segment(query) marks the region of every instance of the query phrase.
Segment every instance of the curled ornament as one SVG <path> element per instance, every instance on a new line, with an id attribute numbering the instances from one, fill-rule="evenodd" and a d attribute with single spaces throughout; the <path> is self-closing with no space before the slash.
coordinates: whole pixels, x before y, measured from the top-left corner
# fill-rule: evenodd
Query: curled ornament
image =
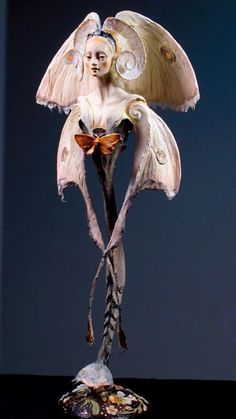
<path id="1" fill-rule="evenodd" d="M 142 72 L 143 71 L 138 64 L 137 60 L 134 53 L 131 51 L 123 51 L 119 56 L 116 61 L 115 66 L 117 72 L 120 76 L 126 80 L 132 80 L 138 78 Z"/>
<path id="2" fill-rule="evenodd" d="M 115 68 L 120 77 L 126 80 L 133 80 L 139 77 L 143 72 L 145 68 L 146 62 L 146 53 L 145 48 L 141 39 L 137 32 L 130 26 L 124 22 L 116 18 L 111 17 L 106 19 L 103 25 L 103 30 L 107 32 L 112 34 L 116 40 L 118 45 L 118 53 L 120 49 L 120 53 L 116 61 Z"/>

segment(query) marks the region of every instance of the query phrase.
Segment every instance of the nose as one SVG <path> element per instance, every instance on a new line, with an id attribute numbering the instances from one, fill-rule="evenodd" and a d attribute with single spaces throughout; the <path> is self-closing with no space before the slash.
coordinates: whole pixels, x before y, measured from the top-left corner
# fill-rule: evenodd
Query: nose
<path id="1" fill-rule="evenodd" d="M 93 58 L 91 65 L 92 63 L 92 67 L 97 67 L 98 61 L 96 58 Z"/>

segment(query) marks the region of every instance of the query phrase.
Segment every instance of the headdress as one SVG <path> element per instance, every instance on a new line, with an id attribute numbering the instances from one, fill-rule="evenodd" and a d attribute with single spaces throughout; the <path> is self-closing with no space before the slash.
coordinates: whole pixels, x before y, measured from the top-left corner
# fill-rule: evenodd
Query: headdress
<path id="1" fill-rule="evenodd" d="M 51 62 L 42 80 L 37 93 L 37 102 L 50 107 L 56 106 L 66 111 L 72 107 L 78 100 L 79 96 L 89 94 L 94 88 L 93 82 L 87 73 L 83 71 L 83 57 L 85 53 L 87 39 L 95 33 L 98 33 L 109 40 L 114 39 L 116 50 L 116 57 L 114 69 L 111 75 L 113 83 L 130 93 L 134 93 L 144 96 L 147 101 L 169 107 L 175 110 L 185 111 L 189 107 L 193 107 L 199 98 L 199 91 L 194 71 L 188 58 L 184 51 L 171 35 L 161 26 L 140 14 L 129 11 L 118 12 L 115 17 L 108 17 L 101 27 L 99 16 L 95 13 L 90 13 L 64 43 Z"/>
<path id="2" fill-rule="evenodd" d="M 116 42 L 114 38 L 110 33 L 102 31 L 103 30 L 96 30 L 95 32 L 88 34 L 87 38 L 87 42 L 90 38 L 91 39 L 94 37 L 100 37 L 107 40 L 109 44 L 113 47 L 114 51 L 118 50 L 117 49 L 117 47 Z"/>

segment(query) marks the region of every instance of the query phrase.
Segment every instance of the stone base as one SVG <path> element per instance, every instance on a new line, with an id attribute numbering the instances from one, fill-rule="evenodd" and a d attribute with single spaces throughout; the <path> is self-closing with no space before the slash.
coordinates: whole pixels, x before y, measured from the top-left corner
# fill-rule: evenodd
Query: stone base
<path id="1" fill-rule="evenodd" d="M 80 384 L 72 391 L 66 394 L 59 400 L 59 404 L 63 409 L 66 414 L 82 418 L 90 418 L 123 419 L 133 418 L 135 414 L 140 414 L 146 411 L 149 403 L 143 398 L 132 391 L 119 385 L 99 386 L 98 388 L 90 387 L 84 384 Z"/>

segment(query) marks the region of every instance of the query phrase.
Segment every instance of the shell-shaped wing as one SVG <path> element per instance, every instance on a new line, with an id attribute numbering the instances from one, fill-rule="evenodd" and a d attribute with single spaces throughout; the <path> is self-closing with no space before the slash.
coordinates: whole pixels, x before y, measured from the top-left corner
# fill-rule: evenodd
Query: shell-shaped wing
<path id="1" fill-rule="evenodd" d="M 138 78 L 143 71 L 145 67 L 146 61 L 146 53 L 145 48 L 140 37 L 137 32 L 131 26 L 127 24 L 123 21 L 119 19 L 110 17 L 106 19 L 103 25 L 103 31 L 111 33 L 115 37 L 117 49 L 120 53 L 116 61 L 115 67 L 117 72 L 122 79 L 128 80 L 132 80 Z"/>
<path id="2" fill-rule="evenodd" d="M 145 189 L 156 189 L 164 191 L 170 200 L 178 193 L 181 177 L 181 165 L 179 151 L 173 135 L 168 127 L 163 120 L 152 111 L 144 102 L 138 101 L 133 101 L 127 110 L 127 115 L 134 125 L 136 133 L 136 144 L 132 177 L 128 187 L 127 192 L 109 243 L 106 252 L 117 246 L 121 238 L 122 233 L 124 230 L 127 211 L 138 192 Z"/>
<path id="3" fill-rule="evenodd" d="M 57 107 L 68 113 L 71 106 L 75 104 L 80 96 L 88 94 L 90 92 L 88 80 L 83 77 L 82 70 L 83 66 L 82 57 L 87 36 L 89 34 L 100 28 L 100 21 L 99 16 L 95 13 L 89 13 L 82 23 L 73 32 L 61 47 L 52 60 L 48 67 L 37 92 L 36 97 L 37 103 L 50 107 Z"/>
<path id="4" fill-rule="evenodd" d="M 81 133 L 78 122 L 80 117 L 80 110 L 79 106 L 75 106 L 68 117 L 63 128 L 59 144 L 57 158 L 57 179 L 59 195 L 64 199 L 63 191 L 67 186 L 73 184 L 79 187 L 81 191 L 86 204 L 87 214 L 90 236 L 101 250 L 104 250 L 104 245 L 93 206 L 88 191 L 86 179 L 86 174 L 84 162 L 84 152 L 76 142 L 74 136 Z"/>
<path id="5" fill-rule="evenodd" d="M 195 74 L 191 64 L 185 52 L 172 36 L 163 27 L 146 17 L 137 13 L 129 11 L 125 11 L 117 13 L 116 18 L 121 20 L 130 25 L 139 35 L 146 49 L 146 65 L 143 73 L 138 79 L 127 82 L 122 82 L 124 90 L 142 95 L 150 103 L 156 103 L 164 107 L 169 107 L 174 110 L 181 111 L 185 111 L 190 107 L 194 107 L 199 98 L 199 90 Z"/>

